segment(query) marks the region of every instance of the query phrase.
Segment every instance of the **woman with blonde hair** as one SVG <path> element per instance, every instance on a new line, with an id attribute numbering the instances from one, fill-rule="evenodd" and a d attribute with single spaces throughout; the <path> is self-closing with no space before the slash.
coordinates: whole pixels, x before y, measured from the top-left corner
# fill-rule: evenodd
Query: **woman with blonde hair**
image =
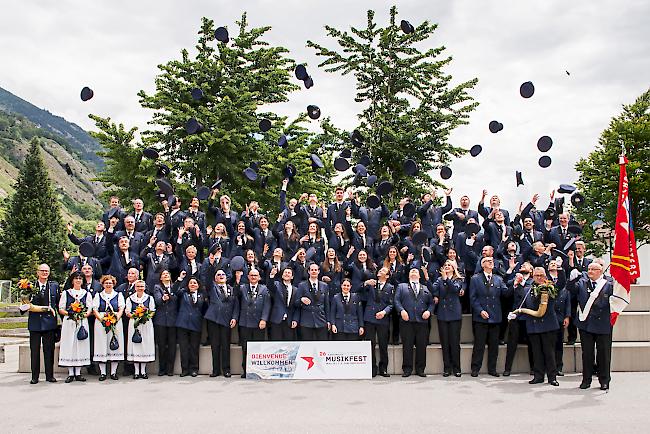
<path id="1" fill-rule="evenodd" d="M 433 288 L 433 295 L 436 306 L 436 313 L 441 346 L 443 351 L 443 376 L 448 378 L 452 373 L 457 377 L 461 377 L 460 354 L 460 341 L 462 317 L 460 298 L 464 293 L 465 289 L 464 279 L 460 274 L 454 260 L 446 260 L 440 271 L 441 275 L 436 281 Z"/>
<path id="2" fill-rule="evenodd" d="M 117 373 L 118 363 L 124 359 L 124 341 L 123 328 L 121 318 L 123 314 L 125 306 L 125 301 L 123 295 L 115 290 L 117 282 L 116 278 L 111 275 L 104 275 L 100 280 L 103 290 L 95 294 L 93 302 L 93 312 L 96 319 L 94 326 L 94 337 L 93 360 L 99 363 L 100 372 L 99 381 L 104 381 L 107 377 L 107 362 L 111 362 L 111 371 L 110 378 L 113 380 L 118 380 Z M 107 331 L 106 322 L 112 317 L 114 320 L 113 327 Z"/>
<path id="3" fill-rule="evenodd" d="M 146 370 L 146 364 L 155 360 L 155 351 L 154 328 L 152 320 L 148 320 L 139 324 L 136 331 L 135 323 L 137 319 L 137 313 L 144 310 L 148 310 L 152 313 L 156 311 L 156 306 L 154 298 L 145 292 L 146 284 L 142 279 L 135 282 L 135 292 L 127 298 L 125 311 L 128 318 L 130 318 L 128 328 L 128 336 L 129 344 L 127 352 L 127 360 L 134 363 L 135 371 L 133 379 L 149 379 Z"/>

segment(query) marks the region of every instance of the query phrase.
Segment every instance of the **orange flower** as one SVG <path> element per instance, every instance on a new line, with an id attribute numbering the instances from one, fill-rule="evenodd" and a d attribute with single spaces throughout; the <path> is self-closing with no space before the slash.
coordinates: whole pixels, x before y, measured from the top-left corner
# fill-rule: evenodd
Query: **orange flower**
<path id="1" fill-rule="evenodd" d="M 28 279 L 20 279 L 18 283 L 19 288 L 23 290 L 28 289 L 31 287 L 31 284 Z"/>
<path id="2" fill-rule="evenodd" d="M 78 313 L 82 311 L 82 305 L 77 301 L 75 301 L 75 302 L 71 304 L 71 308 L 73 311 L 74 312 Z"/>

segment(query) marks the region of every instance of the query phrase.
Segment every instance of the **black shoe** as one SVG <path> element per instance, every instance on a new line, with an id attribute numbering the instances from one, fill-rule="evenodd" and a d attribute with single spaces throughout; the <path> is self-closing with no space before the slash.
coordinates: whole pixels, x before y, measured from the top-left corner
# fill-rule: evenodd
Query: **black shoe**
<path id="1" fill-rule="evenodd" d="M 511 371 L 510 370 L 506 370 L 503 372 L 503 376 L 505 377 L 509 377 L 511 375 Z"/>
<path id="2" fill-rule="evenodd" d="M 113 380 L 117 381 L 118 379 L 118 378 L 117 374 L 112 374 L 111 373 L 110 378 Z"/>
<path id="3" fill-rule="evenodd" d="M 472 377 L 478 377 L 479 373 L 478 371 L 472 371 L 471 374 Z"/>
<path id="4" fill-rule="evenodd" d="M 557 374 L 557 376 L 564 376 L 564 375 L 563 371 L 558 371 Z"/>
<path id="5" fill-rule="evenodd" d="M 46 378 L 46 381 L 51 383 L 55 383 L 57 382 L 56 378 L 52 377 L 48 378 Z"/>
<path id="6" fill-rule="evenodd" d="M 407 378 L 405 377 L 409 377 L 411 376 L 411 372 L 406 371 L 408 372 L 403 372 L 402 377 Z"/>
<path id="7" fill-rule="evenodd" d="M 605 383 L 600 385 L 600 390 L 604 390 L 605 391 L 609 389 L 609 384 L 607 383 Z"/>
<path id="8" fill-rule="evenodd" d="M 240 376 L 240 378 L 245 379 L 246 378 L 246 374 L 244 373 L 243 372 Z"/>
<path id="9" fill-rule="evenodd" d="M 107 378 L 106 374 L 100 374 L 99 377 L 99 381 L 105 381 Z"/>
<path id="10" fill-rule="evenodd" d="M 34 378 L 30 380 L 30 384 L 38 384 L 39 380 L 40 379 Z"/>
<path id="11" fill-rule="evenodd" d="M 140 374 L 139 378 L 142 379 L 146 379 L 150 378 L 148 376 L 148 374 L 144 373 L 146 374 Z"/>
<path id="12" fill-rule="evenodd" d="M 198 376 L 198 372 L 194 371 L 189 374 L 193 377 L 197 377 Z"/>
<path id="13" fill-rule="evenodd" d="M 230 378 L 231 376 L 231 375 L 230 371 L 225 371 L 224 373 L 224 377 L 226 378 Z"/>
<path id="14" fill-rule="evenodd" d="M 76 377 L 72 376 L 68 376 L 67 378 L 66 376 L 65 383 L 70 383 L 75 380 L 73 379 Z"/>
<path id="15" fill-rule="evenodd" d="M 589 389 L 591 385 L 591 383 L 582 382 L 579 387 L 581 389 L 586 390 L 584 389 Z"/>
<path id="16" fill-rule="evenodd" d="M 167 373 L 163 371 L 159 371 L 158 374 L 158 376 L 163 376 L 167 375 Z"/>
<path id="17" fill-rule="evenodd" d="M 554 381 L 549 381 L 549 384 L 553 386 L 557 386 L 555 387 L 559 386 L 559 382 L 556 380 L 552 380 Z"/>
<path id="18" fill-rule="evenodd" d="M 379 374 L 380 376 L 385 377 L 390 377 L 390 373 L 389 375 L 386 371 L 380 371 Z"/>
<path id="19" fill-rule="evenodd" d="M 167 376 L 171 376 L 170 377 L 174 375 L 174 373 L 173 372 L 169 372 L 168 371 Z"/>
<path id="20" fill-rule="evenodd" d="M 462 373 L 461 375 L 461 372 L 455 372 L 454 375 L 456 377 L 461 377 Z"/>
<path id="21" fill-rule="evenodd" d="M 76 381 L 85 382 L 86 380 L 86 378 L 81 375 L 77 375 L 76 377 L 75 375 L 75 379 Z"/>
<path id="22" fill-rule="evenodd" d="M 214 378 L 214 377 L 218 377 L 220 374 L 217 372 L 214 372 L 210 373 L 209 377 Z"/>
<path id="23" fill-rule="evenodd" d="M 443 377 L 448 377 L 452 374 L 450 372 L 443 372 Z"/>
<path id="24" fill-rule="evenodd" d="M 139 374 L 133 374 L 132 378 L 135 380 L 139 379 L 140 375 L 139 377 Z"/>
<path id="25" fill-rule="evenodd" d="M 489 375 L 495 377 L 500 377 L 500 373 L 499 375 L 496 371 L 494 372 L 488 372 Z"/>
<path id="26" fill-rule="evenodd" d="M 419 372 L 416 374 L 420 377 L 427 377 L 427 374 L 423 372 Z"/>

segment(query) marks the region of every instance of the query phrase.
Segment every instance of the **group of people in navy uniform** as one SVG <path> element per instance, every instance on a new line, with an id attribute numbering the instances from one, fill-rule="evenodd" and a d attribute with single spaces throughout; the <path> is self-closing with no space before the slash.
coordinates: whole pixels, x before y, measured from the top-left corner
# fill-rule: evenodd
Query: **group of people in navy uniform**
<path id="1" fill-rule="evenodd" d="M 111 275 L 126 300 L 141 279 L 155 304 L 154 325 L 159 375 L 173 375 L 177 344 L 181 354 L 181 376 L 198 376 L 200 344 L 212 346 L 212 376 L 230 376 L 230 348 L 235 328 L 244 354 L 242 365 L 244 378 L 247 342 L 265 340 L 369 340 L 378 351 L 372 354 L 373 375 L 388 376 L 388 344 L 403 344 L 402 376 L 426 376 L 426 353 L 432 321 L 436 319 L 443 356 L 443 375 L 461 377 L 460 349 L 462 314 L 471 314 L 474 340 L 470 375 L 478 377 L 487 345 L 487 373 L 497 377 L 498 346 L 507 345 L 504 376 L 510 375 L 517 346 L 527 343 L 533 384 L 546 380 L 555 386 L 562 373 L 562 353 L 565 329 L 569 329 L 568 344 L 576 343 L 575 325 L 580 330 L 584 371 L 583 386 L 589 386 L 595 357 L 601 386 L 609 388 L 609 359 L 612 329 L 608 325 L 611 280 L 603 275 L 603 263 L 587 259 L 578 222 L 554 200 L 554 191 L 547 209 L 537 209 L 538 195 L 514 214 L 501 207 L 500 198 L 494 194 L 486 205 L 487 190 L 474 210 L 467 195 L 461 196 L 458 208 L 452 208 L 451 189 L 438 198 L 435 189 L 418 200 L 403 198 L 392 212 L 385 204 L 363 204 L 356 193 L 337 186 L 332 203 L 324 205 L 314 193 L 288 199 L 286 178 L 280 190 L 280 210 L 263 210 L 252 200 L 241 213 L 231 208 L 231 198 L 214 188 L 206 206 L 195 196 L 186 209 L 177 195 L 161 202 L 161 212 L 148 213 L 141 199 L 133 199 L 133 210 L 126 212 L 115 196 L 92 234 L 80 236 L 68 225 L 69 239 L 80 247 L 76 257 L 65 252 L 62 269 L 83 274 L 83 288 L 93 295 L 103 290 L 98 276 Z M 58 323 L 51 314 L 30 312 L 33 379 L 39 379 L 38 353 L 41 340 L 44 348 L 47 380 L 52 379 L 54 332 Z M 548 281 L 558 289 L 543 318 L 509 314 L 519 308 L 538 309 L 539 301 L 533 288 Z M 32 303 L 56 306 L 62 290 L 39 269 L 39 281 L 47 290 L 34 296 Z"/>

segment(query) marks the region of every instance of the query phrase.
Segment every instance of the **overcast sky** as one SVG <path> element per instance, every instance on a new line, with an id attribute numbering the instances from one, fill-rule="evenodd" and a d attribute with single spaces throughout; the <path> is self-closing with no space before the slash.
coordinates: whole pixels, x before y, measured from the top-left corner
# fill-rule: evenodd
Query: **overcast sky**
<path id="1" fill-rule="evenodd" d="M 457 82 L 479 77 L 479 83 L 472 95 L 481 105 L 471 116 L 470 124 L 454 131 L 451 142 L 464 147 L 481 144 L 484 152 L 476 159 L 468 156 L 451 164 L 454 174 L 448 185 L 454 187 L 454 205 L 462 194 L 469 194 L 474 206 L 483 188 L 502 196 L 504 206 L 515 211 L 519 201 L 527 202 L 535 192 L 543 193 L 544 201 L 558 184 L 576 182 L 575 161 L 592 150 L 610 119 L 621 112 L 621 105 L 631 103 L 650 86 L 650 1 L 590 0 L 500 1 L 468 0 L 440 1 L 397 1 L 400 19 L 407 19 L 416 26 L 425 19 L 440 24 L 429 46 L 445 45 L 454 59 L 448 70 Z M 390 2 L 341 0 L 171 1 L 155 0 L 59 1 L 5 0 L 0 18 L 0 87 L 91 131 L 94 126 L 86 114 L 95 113 L 132 126 L 144 127 L 152 114 L 138 105 L 137 91 L 152 91 L 158 64 L 178 58 L 181 48 L 194 48 L 202 15 L 232 29 L 244 10 L 253 26 L 272 25 L 267 41 L 287 47 L 296 61 L 307 62 L 316 86 L 292 94 L 290 103 L 277 107 L 277 113 L 295 115 L 311 103 L 319 105 L 324 116 L 331 116 L 338 126 L 353 128 L 359 108 L 354 102 L 354 79 L 317 70 L 318 59 L 306 45 L 307 38 L 334 47 L 322 27 L 327 24 L 338 28 L 365 27 L 367 9 L 376 8 L 378 23 L 387 24 Z M 554 162 L 549 169 L 538 168 L 537 138 L 548 134 L 555 142 L 549 153 Z M 519 97 L 519 85 L 527 80 L 535 84 L 535 94 L 530 100 Z M 80 89 L 87 85 L 94 89 L 95 97 L 84 104 L 79 98 Z M 488 131 L 488 122 L 494 119 L 504 123 L 504 130 L 494 135 Z M 516 189 L 515 170 L 522 170 L 525 185 Z"/>

